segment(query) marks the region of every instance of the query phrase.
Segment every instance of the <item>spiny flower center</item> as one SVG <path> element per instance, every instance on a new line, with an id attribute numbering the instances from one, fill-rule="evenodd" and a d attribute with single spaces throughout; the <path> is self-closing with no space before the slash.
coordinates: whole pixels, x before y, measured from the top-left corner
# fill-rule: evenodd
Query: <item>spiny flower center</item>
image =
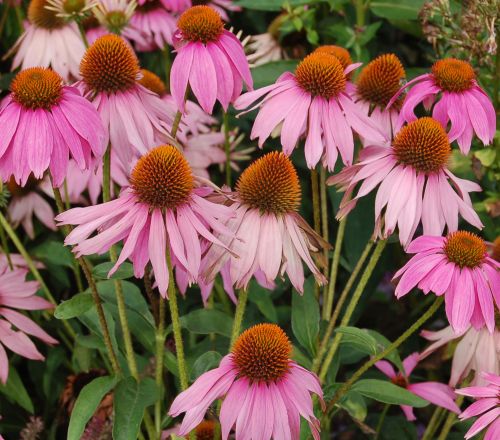
<path id="1" fill-rule="evenodd" d="M 450 92 L 462 92 L 468 90 L 472 87 L 475 77 L 475 73 L 471 65 L 465 61 L 452 58 L 447 58 L 436 62 L 432 67 L 432 73 L 435 83 L 443 90 Z"/>
<path id="2" fill-rule="evenodd" d="M 138 82 L 143 86 L 149 90 L 161 96 L 166 95 L 167 91 L 165 84 L 159 76 L 150 71 L 145 69 L 141 69 L 142 77 Z"/>
<path id="3" fill-rule="evenodd" d="M 456 264 L 461 268 L 467 267 L 469 268 L 473 268 L 481 264 L 485 257 L 486 253 L 486 244 L 480 237 L 473 233 L 466 231 L 457 231 L 448 235 L 444 247 L 444 251 L 449 261 L 450 261 Z"/>
<path id="4" fill-rule="evenodd" d="M 13 99 L 26 108 L 35 109 L 41 108 L 45 109 L 49 109 L 58 103 L 61 97 L 62 87 L 62 78 L 55 72 L 47 68 L 37 67 L 33 67 L 24 70 L 17 74 L 11 84 L 10 89 L 13 94 Z"/>
<path id="5" fill-rule="evenodd" d="M 138 160 L 131 174 L 130 182 L 133 189 L 140 201 L 148 205 L 153 209 L 157 208 L 162 209 L 174 209 L 187 201 L 194 187 L 194 180 L 191 169 L 187 161 L 178 149 L 171 145 L 164 145 L 155 148 Z"/>
<path id="6" fill-rule="evenodd" d="M 289 158 L 281 152 L 271 152 L 258 159 L 245 170 L 240 177 L 237 183 L 237 190 L 243 202 L 263 212 L 278 214 L 288 213 L 299 209 L 301 197 L 301 192 L 300 183 L 295 169 Z"/>
<path id="7" fill-rule="evenodd" d="M 65 24 L 64 20 L 56 15 L 57 13 L 54 11 L 45 8 L 49 5 L 47 0 L 31 0 L 28 9 L 28 18 L 31 23 L 38 27 L 50 30 L 57 29 L 63 27 Z"/>
<path id="8" fill-rule="evenodd" d="M 215 424 L 213 421 L 203 421 L 195 428 L 196 438 L 198 440 L 214 440 Z M 189 435 L 185 438 L 189 439 Z"/>
<path id="9" fill-rule="evenodd" d="M 137 58 L 132 50 L 123 39 L 116 35 L 110 34 L 98 38 L 87 50 L 80 64 L 80 72 L 85 83 L 97 92 L 101 92 L 114 93 L 127 90 L 134 86 L 139 69 L 139 63 Z"/>
<path id="10" fill-rule="evenodd" d="M 182 14 L 177 23 L 178 27 L 181 31 L 183 36 L 186 40 L 205 43 L 217 40 L 222 33 L 224 26 L 220 16 L 216 11 L 208 6 L 199 5 L 191 7 Z"/>
<path id="11" fill-rule="evenodd" d="M 278 326 L 274 324 L 258 324 L 245 331 L 237 340 L 232 350 L 233 360 L 236 365 L 240 375 L 245 377 L 254 382 L 271 382 L 276 381 L 285 375 L 289 369 L 289 360 L 292 350 L 290 341 L 284 331 Z"/>
<path id="12" fill-rule="evenodd" d="M 335 56 L 339 60 L 341 64 L 344 69 L 348 66 L 353 63 L 352 59 L 349 52 L 344 48 L 340 46 L 332 45 L 325 45 L 317 48 L 314 52 L 317 53 L 326 53 Z"/>
<path id="13" fill-rule="evenodd" d="M 413 168 L 418 171 L 428 173 L 440 171 L 445 166 L 451 152 L 450 146 L 446 132 L 440 124 L 435 120 L 428 117 L 424 117 L 411 122 L 400 130 L 393 142 L 393 146 L 396 157 L 400 162 Z"/>
<path id="14" fill-rule="evenodd" d="M 376 58 L 367 65 L 361 72 L 357 81 L 357 90 L 360 97 L 365 100 L 381 107 L 385 108 L 390 100 L 401 87 L 401 83 L 405 78 L 405 71 L 399 59 L 393 54 L 385 54 Z M 398 100 L 399 105 L 402 100 Z"/>
<path id="15" fill-rule="evenodd" d="M 326 99 L 333 97 L 345 90 L 346 80 L 343 67 L 339 59 L 332 55 L 322 52 L 314 52 L 305 58 L 298 66 L 295 73 L 298 82 L 300 86 L 314 96 L 320 96 Z"/>

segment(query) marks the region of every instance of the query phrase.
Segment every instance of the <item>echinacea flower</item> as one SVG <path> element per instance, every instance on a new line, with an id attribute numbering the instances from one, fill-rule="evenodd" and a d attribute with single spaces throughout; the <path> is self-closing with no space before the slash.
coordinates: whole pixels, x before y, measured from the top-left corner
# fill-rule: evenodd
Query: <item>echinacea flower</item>
<path id="1" fill-rule="evenodd" d="M 457 389 L 455 393 L 476 398 L 478 400 L 471 405 L 458 416 L 462 421 L 470 418 L 479 416 L 465 435 L 465 439 L 469 439 L 473 437 L 481 431 L 487 428 L 483 440 L 498 440 L 500 437 L 500 375 L 484 372 L 483 377 L 488 384 L 482 387 L 476 386 Z"/>
<path id="2" fill-rule="evenodd" d="M 451 326 L 438 331 L 429 331 L 425 330 L 421 332 L 421 336 L 432 342 L 429 347 L 420 354 L 420 359 L 423 359 L 442 347 L 450 343 L 457 344 L 454 350 L 449 385 L 454 387 L 462 380 L 469 376 L 470 371 L 474 371 L 474 376 L 471 385 L 485 385 L 485 381 L 480 372 L 490 372 L 496 374 L 500 374 L 500 330 L 495 328 L 492 334 L 484 327 L 478 330 L 471 326 L 467 331 L 458 334 L 454 332 Z"/>
<path id="3" fill-rule="evenodd" d="M 68 20 L 83 19 L 86 15 L 85 13 L 90 10 L 98 4 L 100 0 L 47 0 L 47 4 L 44 8 L 54 12 L 55 12 L 56 16 Z"/>
<path id="4" fill-rule="evenodd" d="M 495 327 L 495 310 L 494 301 L 500 309 L 500 264 L 487 255 L 485 242 L 478 236 L 466 231 L 457 231 L 449 234 L 445 237 L 439 236 L 422 236 L 415 239 L 408 247 L 407 252 L 415 254 L 406 265 L 395 274 L 394 279 L 399 279 L 395 292 L 398 299 L 405 295 L 416 286 L 426 294 L 432 292 L 439 296 L 445 294 L 446 314 L 449 322 L 456 333 L 463 333 L 472 324 L 477 330 L 485 325 L 492 334 Z"/>
<path id="5" fill-rule="evenodd" d="M 94 108 L 79 92 L 75 87 L 63 86 L 62 79 L 55 71 L 45 68 L 35 67 L 24 70 L 17 74 L 11 84 L 11 92 L 4 100 L 0 109 L 0 174 L 6 180 L 13 176 L 17 183 L 24 187 L 31 173 L 37 179 L 41 179 L 46 171 L 50 171 L 55 186 L 59 187 L 65 179 L 70 156 L 76 161 L 80 169 L 88 169 L 96 158 L 100 159 L 104 152 L 105 142 L 104 130 L 98 114 Z"/>
<path id="6" fill-rule="evenodd" d="M 188 83 L 201 106 L 207 113 L 211 114 L 216 101 L 220 102 L 226 112 L 230 103 L 234 101 L 241 93 L 244 82 L 250 91 L 253 87 L 253 81 L 242 45 L 235 35 L 224 29 L 224 25 L 219 14 L 213 9 L 207 6 L 194 6 L 183 13 L 177 22 L 178 30 L 174 36 L 177 55 L 173 62 L 170 79 L 171 93 L 180 111 L 185 112 L 185 96 Z"/>
<path id="7" fill-rule="evenodd" d="M 135 11 L 137 4 L 136 0 L 99 0 L 93 10 L 94 15 L 102 26 L 106 28 L 110 32 L 115 33 L 119 35 L 126 32 L 130 21 Z"/>
<path id="8" fill-rule="evenodd" d="M 303 262 L 308 266 L 319 284 L 325 284 L 326 280 L 311 257 L 311 252 L 320 262 L 323 255 L 322 249 L 330 247 L 307 223 L 298 213 L 301 197 L 301 186 L 295 169 L 289 158 L 282 153 L 274 152 L 265 155 L 249 166 L 241 175 L 237 183 L 231 206 L 235 209 L 237 215 L 225 224 L 241 240 L 236 240 L 226 236 L 219 238 L 233 250 L 234 256 L 217 247 L 212 247 L 207 254 L 209 261 L 206 276 L 208 280 L 212 280 L 229 259 L 231 279 L 237 288 L 245 288 L 253 275 L 259 270 L 264 274 L 268 282 L 273 282 L 277 276 L 287 274 L 292 284 L 298 292 L 303 293 L 304 273 Z"/>
<path id="9" fill-rule="evenodd" d="M 44 356 L 39 352 L 29 336 L 33 336 L 48 344 L 57 344 L 58 342 L 42 329 L 39 325 L 23 314 L 15 310 L 44 310 L 53 308 L 52 304 L 40 297 L 35 295 L 39 286 L 37 281 L 26 281 L 27 268 L 15 268 L 11 270 L 5 260 L 0 260 L 0 382 L 6 383 L 8 377 L 9 367 L 7 355 L 4 346 L 23 357 L 34 360 L 44 360 Z"/>
<path id="10" fill-rule="evenodd" d="M 430 382 L 410 383 L 409 377 L 417 365 L 419 360 L 419 353 L 413 353 L 403 360 L 404 371 L 396 372 L 393 367 L 389 362 L 384 360 L 376 362 L 375 366 L 390 379 L 392 383 L 406 389 L 415 395 L 433 404 L 444 408 L 459 415 L 460 411 L 454 400 L 456 395 L 450 386 L 437 382 Z M 400 406 L 406 417 L 410 421 L 416 420 L 412 407 L 407 405 Z"/>
<path id="11" fill-rule="evenodd" d="M 82 24 L 88 44 L 91 45 L 99 38 L 110 33 L 106 28 L 102 26 L 96 18 L 92 15 L 82 20 Z"/>
<path id="12" fill-rule="evenodd" d="M 409 123 L 397 133 L 391 145 L 371 145 L 361 150 L 358 163 L 343 170 L 337 175 L 329 178 L 327 182 L 331 185 L 337 185 L 345 192 L 336 218 L 343 218 L 355 207 L 358 199 L 366 195 L 379 186 L 375 201 L 375 232 L 378 237 L 386 238 L 393 233 L 398 225 L 400 243 L 406 247 L 413 237 L 418 226 L 422 222 L 424 235 L 441 235 L 447 226 L 449 232 L 457 231 L 459 214 L 469 223 L 478 228 L 483 226 L 472 206 L 469 192 L 481 191 L 480 185 L 457 177 L 446 166 L 452 150 L 444 128 L 434 119 L 426 117 Z M 352 197 L 357 185 L 361 184 L 356 195 Z"/>
<path id="13" fill-rule="evenodd" d="M 265 96 L 266 97 L 249 110 L 260 107 L 251 132 L 251 139 L 258 138 L 259 148 L 276 128 L 281 126 L 281 142 L 284 154 L 290 155 L 296 146 L 301 136 L 305 136 L 305 155 L 308 168 L 314 168 L 321 159 L 328 169 L 333 171 L 339 151 L 344 164 L 348 165 L 352 164 L 354 149 L 353 130 L 362 136 L 375 141 L 383 142 L 385 138 L 360 107 L 353 102 L 348 91 L 352 86 L 346 75 L 360 65 L 355 63 L 344 69 L 337 57 L 325 52 L 314 52 L 306 57 L 298 66 L 294 74 L 286 72 L 279 77 L 275 84 L 244 94 L 236 100 L 234 107 L 239 110 L 247 108 L 254 102 Z"/>
<path id="14" fill-rule="evenodd" d="M 414 108 L 422 101 L 428 109 L 434 104 L 432 111 L 432 117 L 437 120 L 445 127 L 450 123 L 449 137 L 451 142 L 457 140 L 459 146 L 462 153 L 467 154 L 470 149 L 473 133 L 477 135 L 484 145 L 490 144 L 494 137 L 496 129 L 496 119 L 494 107 L 485 91 L 478 85 L 475 73 L 472 67 L 468 62 L 452 58 L 448 58 L 437 61 L 432 67 L 431 73 L 421 75 L 404 85 L 394 97 L 389 105 L 396 100 L 401 92 L 408 87 L 417 84 L 410 89 L 402 105 L 397 128 L 401 126 L 405 121 L 409 122 L 415 120 Z"/>
<path id="15" fill-rule="evenodd" d="M 194 430 L 196 435 L 196 439 L 205 440 L 214 440 L 215 432 L 216 425 L 214 421 L 210 420 L 203 420 Z M 170 439 L 172 434 L 178 435 L 179 431 L 180 425 L 177 425 L 172 428 L 166 430 L 162 432 L 161 440 L 166 440 Z"/>
<path id="16" fill-rule="evenodd" d="M 12 49 L 16 54 L 13 61 L 12 70 L 17 69 L 20 65 L 22 70 L 31 67 L 52 67 L 66 82 L 72 78 L 79 78 L 78 66 L 85 50 L 84 44 L 82 40 L 76 23 L 69 23 L 57 16 L 55 12 L 46 8 L 49 4 L 47 0 L 31 0 L 28 9 L 28 18 L 29 22 L 26 26 L 25 30 Z"/>
<path id="17" fill-rule="evenodd" d="M 169 132 L 174 118 L 157 95 L 144 87 L 138 82 L 140 71 L 138 59 L 129 45 L 121 38 L 115 35 L 110 34 L 98 38 L 87 50 L 82 60 L 80 69 L 82 77 L 79 87 L 83 90 L 85 96 L 89 98 L 97 109 L 100 115 L 114 152 L 122 162 L 125 167 L 129 167 L 139 155 L 145 154 L 150 148 L 161 144 L 170 139 Z"/>
<path id="18" fill-rule="evenodd" d="M 189 274 L 191 283 L 198 279 L 201 261 L 201 248 L 200 237 L 219 245 L 224 246 L 212 233 L 209 228 L 222 233 L 229 233 L 223 225 L 233 214 L 233 209 L 205 200 L 206 195 L 212 191 L 205 187 L 196 187 L 196 181 L 186 160 L 176 148 L 170 145 L 164 145 L 155 148 L 138 160 L 130 176 L 130 187 L 124 189 L 116 200 L 90 207 L 72 209 L 58 216 L 55 220 L 62 224 L 78 225 L 66 238 L 65 243 L 69 245 L 76 245 L 73 250 L 78 255 L 102 254 L 119 241 L 124 240 L 124 246 L 115 265 L 110 272 L 111 276 L 128 257 L 133 262 L 135 277 L 143 277 L 146 264 L 151 261 L 156 281 L 161 295 L 166 297 L 169 279 L 166 254 L 167 248 L 171 256 L 173 267 L 180 266 Z M 89 238 L 94 230 L 98 230 L 97 235 Z"/>
<path id="19" fill-rule="evenodd" d="M 333 45 L 323 45 L 316 48 L 314 52 L 319 53 L 326 53 L 334 56 L 338 59 L 342 66 L 345 71 L 349 65 L 354 64 L 350 54 L 348 50 L 341 46 Z"/>
<path id="20" fill-rule="evenodd" d="M 250 66 L 253 67 L 275 61 L 279 61 L 285 58 L 285 54 L 278 40 L 271 33 L 267 32 L 262 34 L 252 35 L 250 38 L 246 48 L 248 52 L 247 57 Z"/>
<path id="21" fill-rule="evenodd" d="M 176 397 L 169 411 L 170 415 L 174 417 L 186 412 L 179 431 L 179 435 L 186 435 L 200 423 L 212 402 L 224 396 L 220 414 L 220 420 L 223 440 L 227 440 L 231 430 L 235 425 L 235 440 L 247 438 L 262 440 L 279 439 L 299 440 L 300 436 L 300 421 L 302 416 L 308 423 L 315 440 L 319 440 L 319 421 L 314 414 L 311 393 L 315 393 L 322 400 L 323 393 L 317 377 L 290 359 L 292 348 L 290 341 L 281 328 L 273 324 L 258 324 L 242 333 L 232 348 L 231 353 L 223 358 L 218 368 L 209 371 L 203 374 L 185 391 Z"/>

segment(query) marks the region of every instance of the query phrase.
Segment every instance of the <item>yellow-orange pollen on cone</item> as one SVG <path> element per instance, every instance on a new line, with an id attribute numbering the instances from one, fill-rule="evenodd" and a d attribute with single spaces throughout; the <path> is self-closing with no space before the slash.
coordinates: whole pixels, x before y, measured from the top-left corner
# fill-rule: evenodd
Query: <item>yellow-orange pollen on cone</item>
<path id="1" fill-rule="evenodd" d="M 424 117 L 411 122 L 400 130 L 396 136 L 392 145 L 396 156 L 400 163 L 411 166 L 417 171 L 427 173 L 439 172 L 446 164 L 451 153 L 451 150 L 447 135 L 440 123 L 433 119 L 428 117 Z"/>
<path id="2" fill-rule="evenodd" d="M 328 53 L 320 52 L 313 52 L 303 59 L 299 64 L 295 72 L 296 79 L 302 88 L 314 96 L 320 96 L 326 99 L 330 99 L 345 90 L 346 80 L 343 67 L 338 58 Z"/>
<path id="3" fill-rule="evenodd" d="M 334 56 L 339 60 L 341 64 L 344 69 L 348 66 L 353 63 L 352 59 L 348 50 L 340 46 L 334 45 L 323 45 L 315 49 L 314 53 L 326 53 Z"/>
<path id="4" fill-rule="evenodd" d="M 150 71 L 145 69 L 140 70 L 142 77 L 138 81 L 142 86 L 155 93 L 161 97 L 167 93 L 167 89 L 165 84 L 158 75 Z"/>
<path id="5" fill-rule="evenodd" d="M 405 71 L 398 57 L 393 54 L 383 54 L 372 61 L 362 70 L 357 80 L 357 90 L 358 94 L 362 99 L 385 109 L 390 100 L 400 88 L 405 77 Z M 402 102 L 402 98 L 397 101 L 399 106 Z"/>
<path id="6" fill-rule="evenodd" d="M 452 58 L 445 59 L 439 60 L 432 66 L 432 74 L 435 82 L 442 90 L 459 93 L 468 90 L 473 86 L 473 82 L 476 76 L 472 67 L 468 62 Z"/>
<path id="7" fill-rule="evenodd" d="M 58 103 L 62 94 L 62 86 L 63 82 L 61 77 L 55 72 L 49 68 L 37 67 L 34 67 L 23 70 L 17 74 L 11 84 L 10 89 L 12 93 L 13 100 L 17 102 L 26 108 L 33 109 L 49 109 Z"/>
<path id="8" fill-rule="evenodd" d="M 200 5 L 198 6 L 194 6 L 185 11 L 180 17 L 177 24 L 182 34 L 184 39 L 195 42 L 199 42 L 206 43 L 218 40 L 224 29 L 224 24 L 219 14 L 209 6 Z"/>
<path id="9" fill-rule="evenodd" d="M 243 203 L 267 213 L 282 214 L 298 211 L 301 199 L 301 193 L 300 182 L 296 171 L 292 163 L 288 157 L 280 152 L 271 152 L 261 157 L 244 170 L 237 183 L 236 188 Z"/>
<path id="10" fill-rule="evenodd" d="M 456 264 L 461 268 L 467 267 L 472 268 L 476 267 L 482 263 L 486 255 L 486 251 L 487 249 L 484 240 L 475 234 L 467 231 L 457 231 L 449 234 L 446 239 L 444 247 L 444 251 L 449 261 Z"/>
<path id="11" fill-rule="evenodd" d="M 203 420 L 195 429 L 196 439 L 199 440 L 214 440 L 215 426 L 215 422 L 208 420 Z M 189 439 L 189 435 L 184 438 Z"/>
<path id="12" fill-rule="evenodd" d="M 97 39 L 86 51 L 80 65 L 80 72 L 84 81 L 90 88 L 96 92 L 101 92 L 114 93 L 128 90 L 134 86 L 140 69 L 138 60 L 133 51 L 123 39 L 116 35 L 112 34 L 108 34 Z"/>
<path id="13" fill-rule="evenodd" d="M 253 382 L 274 382 L 283 377 L 289 370 L 289 361 L 292 350 L 292 346 L 285 332 L 278 326 L 274 324 L 258 324 L 248 329 L 239 336 L 232 350 L 233 361 L 237 367 L 239 375 L 245 377 Z"/>
<path id="14" fill-rule="evenodd" d="M 65 21 L 61 18 L 56 15 L 57 13 L 54 11 L 46 9 L 46 6 L 49 6 L 47 0 L 31 0 L 31 1 L 28 7 L 28 18 L 31 23 L 38 27 L 50 30 L 61 28 L 65 25 Z"/>
<path id="15" fill-rule="evenodd" d="M 164 145 L 155 148 L 138 160 L 131 174 L 130 181 L 133 190 L 140 201 L 146 204 L 152 209 L 173 209 L 187 202 L 194 187 L 194 178 L 190 167 L 187 161 L 179 150 L 171 145 Z"/>

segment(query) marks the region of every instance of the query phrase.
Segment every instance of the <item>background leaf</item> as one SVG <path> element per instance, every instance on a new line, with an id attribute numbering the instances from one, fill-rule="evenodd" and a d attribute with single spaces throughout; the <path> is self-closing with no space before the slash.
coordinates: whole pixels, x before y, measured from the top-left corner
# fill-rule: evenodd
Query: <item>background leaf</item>
<path id="1" fill-rule="evenodd" d="M 408 405 L 414 407 L 424 407 L 430 404 L 429 402 L 415 395 L 409 391 L 390 382 L 384 380 L 372 379 L 363 379 L 358 381 L 353 385 L 352 390 L 362 395 L 384 403 L 402 405 Z"/>
<path id="2" fill-rule="evenodd" d="M 311 356 L 314 356 L 316 349 L 316 341 L 319 331 L 320 316 L 319 305 L 314 295 L 314 281 L 313 277 L 309 277 L 304 284 L 304 294 L 302 295 L 295 291 L 292 292 L 292 329 L 295 336 L 301 345 L 308 351 Z"/>

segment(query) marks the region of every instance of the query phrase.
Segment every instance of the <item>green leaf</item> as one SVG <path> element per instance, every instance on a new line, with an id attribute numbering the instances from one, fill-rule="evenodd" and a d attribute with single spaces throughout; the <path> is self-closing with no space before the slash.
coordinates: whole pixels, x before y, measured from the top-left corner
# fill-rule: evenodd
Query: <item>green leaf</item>
<path id="1" fill-rule="evenodd" d="M 362 395 L 384 403 L 400 405 L 408 405 L 414 407 L 425 407 L 430 403 L 415 395 L 409 391 L 390 382 L 384 380 L 370 379 L 364 379 L 358 381 L 353 385 L 352 390 Z"/>
<path id="2" fill-rule="evenodd" d="M 192 381 L 196 380 L 202 374 L 209 370 L 214 368 L 218 366 L 222 358 L 221 354 L 215 351 L 208 351 L 203 354 L 197 359 L 193 365 L 190 376 Z"/>
<path id="3" fill-rule="evenodd" d="M 159 392 L 153 379 L 147 378 L 138 383 L 133 377 L 129 377 L 120 381 L 115 390 L 114 397 L 114 413 L 113 440 L 137 440 L 145 408 L 155 403 L 159 397 Z"/>
<path id="4" fill-rule="evenodd" d="M 369 2 L 370 10 L 377 16 L 391 20 L 417 20 L 419 12 L 426 0 L 385 0 L 387 1 L 373 1 Z"/>
<path id="5" fill-rule="evenodd" d="M 483 166 L 488 167 L 492 165 L 495 161 L 496 156 L 496 152 L 495 149 L 491 148 L 484 148 L 484 149 L 476 151 L 474 154 L 476 158 L 480 161 Z"/>
<path id="6" fill-rule="evenodd" d="M 363 46 L 365 45 L 374 38 L 377 31 L 380 27 L 383 21 L 379 21 L 377 22 L 372 23 L 366 27 L 364 31 L 359 38 L 357 42 L 359 45 Z"/>
<path id="7" fill-rule="evenodd" d="M 9 400 L 17 404 L 27 411 L 33 414 L 34 410 L 33 404 L 29 395 L 19 375 L 14 367 L 10 366 L 9 369 L 8 381 L 4 384 L 0 382 L 0 393 L 4 394 Z"/>
<path id="8" fill-rule="evenodd" d="M 256 67 L 251 70 L 255 89 L 269 85 L 274 83 L 281 74 L 288 71 L 293 72 L 297 65 L 297 61 L 293 60 L 284 60 L 280 61 L 270 62 Z"/>
<path id="9" fill-rule="evenodd" d="M 287 3 L 291 6 L 298 6 L 308 4 L 311 0 L 238 0 L 234 2 L 234 3 L 247 9 L 251 9 L 263 11 L 279 11 L 283 9 L 283 4 Z"/>
<path id="10" fill-rule="evenodd" d="M 68 430 L 67 440 L 80 440 L 87 423 L 93 415 L 105 395 L 112 390 L 117 382 L 117 377 L 105 376 L 103 377 L 98 377 L 83 387 L 78 396 L 71 414 Z"/>
<path id="11" fill-rule="evenodd" d="M 388 347 L 392 343 L 387 338 L 378 332 L 374 330 L 370 329 L 365 329 L 377 342 L 377 353 L 381 352 Z M 393 350 L 390 354 L 386 356 L 386 359 L 390 361 L 396 365 L 399 370 L 403 371 L 404 369 L 398 350 Z"/>
<path id="12" fill-rule="evenodd" d="M 271 298 L 271 292 L 258 284 L 255 280 L 251 280 L 249 288 L 249 294 L 248 298 L 250 302 L 254 303 L 265 318 L 270 321 L 275 323 L 278 321 L 278 317 L 276 309 Z"/>
<path id="13" fill-rule="evenodd" d="M 105 280 L 109 278 L 116 279 L 126 279 L 134 277 L 133 265 L 128 262 L 124 262 L 111 277 L 108 277 L 108 274 L 114 265 L 114 263 L 110 262 L 106 262 L 98 265 L 93 268 L 92 272 L 95 277 L 96 278 Z"/>
<path id="14" fill-rule="evenodd" d="M 68 319 L 80 316 L 91 309 L 94 305 L 92 295 L 89 293 L 80 293 L 75 295 L 70 299 L 59 304 L 56 308 L 54 312 L 54 316 L 58 319 Z"/>
<path id="15" fill-rule="evenodd" d="M 315 356 L 316 346 L 316 340 L 319 332 L 320 318 L 319 304 L 314 295 L 314 277 L 309 277 L 304 284 L 304 294 L 300 295 L 297 291 L 292 292 L 292 330 L 299 343 L 308 351 L 311 356 Z"/>
<path id="16" fill-rule="evenodd" d="M 360 421 L 364 421 L 367 415 L 367 407 L 366 402 L 362 395 L 355 391 L 350 390 L 345 397 L 338 405 L 343 408 L 350 414 L 352 418 Z"/>
<path id="17" fill-rule="evenodd" d="M 60 242 L 51 240 L 43 243 L 31 250 L 32 254 L 38 259 L 46 263 L 71 268 L 73 267 L 74 258 L 69 248 L 64 246 L 64 244 Z"/>
<path id="18" fill-rule="evenodd" d="M 377 352 L 377 341 L 371 336 L 367 330 L 354 327 L 346 326 L 338 327 L 335 331 L 335 333 L 341 333 L 343 336 L 341 340 L 341 344 L 349 345 L 353 346 L 359 350 L 371 355 L 375 355 Z"/>
<path id="19" fill-rule="evenodd" d="M 181 317 L 181 324 L 189 331 L 199 334 L 207 334 L 214 333 L 229 337 L 231 336 L 233 318 L 226 314 L 218 310 L 212 309 L 202 309 L 193 311 L 188 314 Z"/>

